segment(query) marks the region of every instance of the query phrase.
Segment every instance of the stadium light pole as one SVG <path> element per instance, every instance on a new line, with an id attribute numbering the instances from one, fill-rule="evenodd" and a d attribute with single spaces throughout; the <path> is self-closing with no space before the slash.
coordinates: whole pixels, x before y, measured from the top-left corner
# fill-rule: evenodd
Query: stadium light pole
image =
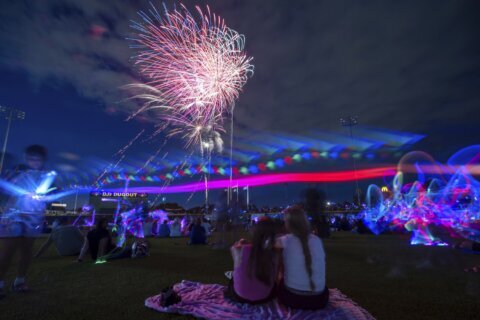
<path id="1" fill-rule="evenodd" d="M 3 165 L 7 146 L 11 124 L 14 119 L 20 120 L 24 120 L 25 118 L 25 112 L 17 109 L 5 107 L 6 106 L 0 106 L 0 113 L 5 114 L 5 118 L 7 121 L 7 126 L 4 140 L 3 145 L 2 152 L 0 160 L 0 174 L 2 173 Z"/>
<path id="2" fill-rule="evenodd" d="M 74 204 L 74 213 L 76 213 L 77 206 L 78 194 L 78 187 L 79 186 L 75 185 L 76 192 Z"/>
<path id="3" fill-rule="evenodd" d="M 352 131 L 353 126 L 357 125 L 358 123 L 358 118 L 355 116 L 348 116 L 340 118 L 340 123 L 342 127 L 348 127 L 350 136 L 352 143 L 354 142 L 353 135 L 353 129 Z M 359 207 L 361 206 L 360 195 L 359 183 L 358 181 L 357 172 L 356 161 L 355 156 L 352 156 L 353 160 L 354 175 L 356 186 L 355 194 L 357 195 L 357 202 Z"/>

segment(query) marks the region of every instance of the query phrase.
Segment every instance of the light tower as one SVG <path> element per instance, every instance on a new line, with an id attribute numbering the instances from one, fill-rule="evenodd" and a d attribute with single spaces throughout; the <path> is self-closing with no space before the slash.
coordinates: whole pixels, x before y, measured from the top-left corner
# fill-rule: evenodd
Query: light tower
<path id="1" fill-rule="evenodd" d="M 0 160 L 0 175 L 1 173 L 3 168 L 3 164 L 5 156 L 8 141 L 10 128 L 11 128 L 11 124 L 13 120 L 24 120 L 25 118 L 25 112 L 17 109 L 5 107 L 6 106 L 0 106 L 0 113 L 4 114 L 7 121 L 7 126 L 3 145 L 2 152 Z"/>
<path id="2" fill-rule="evenodd" d="M 350 136 L 352 143 L 354 142 L 353 135 L 353 129 L 352 131 L 353 126 L 357 125 L 358 123 L 358 118 L 355 116 L 348 116 L 340 118 L 340 123 L 342 127 L 348 127 Z M 359 207 L 361 206 L 360 193 L 359 185 L 358 180 L 357 174 L 356 161 L 355 156 L 352 156 L 353 160 L 354 175 L 356 186 L 355 195 L 356 193 L 357 198 L 357 202 Z"/>

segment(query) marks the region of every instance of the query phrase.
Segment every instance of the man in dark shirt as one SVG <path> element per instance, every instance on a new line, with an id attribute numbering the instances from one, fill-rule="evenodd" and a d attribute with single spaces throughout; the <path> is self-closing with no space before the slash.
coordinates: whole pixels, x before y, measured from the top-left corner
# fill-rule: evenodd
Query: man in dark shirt
<path id="1" fill-rule="evenodd" d="M 83 260 L 88 250 L 90 252 L 91 256 L 94 261 L 106 255 L 116 247 L 112 244 L 112 240 L 109 232 L 107 229 L 107 220 L 103 218 L 98 220 L 96 226 L 93 230 L 89 231 L 85 239 L 84 245 L 82 249 L 78 258 L 79 263 Z"/>

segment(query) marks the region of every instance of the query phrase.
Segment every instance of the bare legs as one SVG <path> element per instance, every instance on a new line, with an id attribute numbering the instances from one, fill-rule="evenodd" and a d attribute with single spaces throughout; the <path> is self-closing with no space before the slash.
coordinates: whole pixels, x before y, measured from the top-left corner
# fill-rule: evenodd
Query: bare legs
<path id="1" fill-rule="evenodd" d="M 1 239 L 0 240 L 0 281 L 3 281 L 6 273 L 7 272 L 12 260 L 17 246 L 18 238 L 3 238 Z"/>
<path id="2" fill-rule="evenodd" d="M 78 260 L 78 261 L 82 261 L 87 253 L 89 249 L 89 242 L 87 237 L 85 237 L 83 246 L 79 255 Z"/>
<path id="3" fill-rule="evenodd" d="M 97 258 L 101 258 L 102 257 L 108 253 L 108 247 L 109 239 L 107 238 L 102 238 L 99 243 L 98 253 Z"/>
<path id="4" fill-rule="evenodd" d="M 20 254 L 20 258 L 17 271 L 17 277 L 24 278 L 26 275 L 32 259 L 32 251 L 35 240 L 34 238 L 6 238 L 0 239 L 0 281 L 4 280 L 5 275 L 17 250 Z"/>
<path id="5" fill-rule="evenodd" d="M 32 253 L 33 247 L 35 240 L 34 238 L 20 238 L 19 251 L 20 249 L 20 259 L 18 267 L 18 271 L 17 276 L 22 278 L 26 276 L 27 272 L 32 260 Z"/>

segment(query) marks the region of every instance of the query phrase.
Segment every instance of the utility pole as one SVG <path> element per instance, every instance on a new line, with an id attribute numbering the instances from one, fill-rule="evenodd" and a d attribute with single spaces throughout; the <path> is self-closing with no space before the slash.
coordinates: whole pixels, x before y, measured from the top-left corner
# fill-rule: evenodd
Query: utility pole
<path id="1" fill-rule="evenodd" d="M 342 127 L 348 127 L 352 143 L 354 142 L 353 135 L 353 129 L 352 131 L 353 126 L 357 125 L 358 123 L 358 118 L 355 116 L 348 116 L 346 117 L 340 118 L 340 123 Z M 355 195 L 356 193 L 357 198 L 357 202 L 359 207 L 361 206 L 360 193 L 360 192 L 357 173 L 356 160 L 354 156 L 352 156 L 353 160 L 354 175 L 356 186 Z"/>
<path id="2" fill-rule="evenodd" d="M 0 174 L 1 174 L 3 167 L 4 160 L 7 146 L 9 135 L 10 130 L 12 121 L 16 119 L 19 120 L 24 120 L 25 118 L 25 112 L 17 109 L 0 106 L 0 113 L 5 114 L 5 118 L 7 121 L 7 127 L 3 144 L 2 152 L 0 160 Z"/>

